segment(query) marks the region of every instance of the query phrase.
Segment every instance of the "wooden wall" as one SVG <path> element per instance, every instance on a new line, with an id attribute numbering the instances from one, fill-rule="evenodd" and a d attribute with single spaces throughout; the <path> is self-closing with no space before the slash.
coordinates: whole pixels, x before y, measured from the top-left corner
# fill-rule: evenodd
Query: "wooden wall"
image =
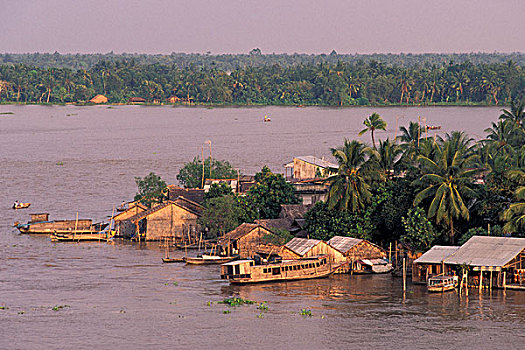
<path id="1" fill-rule="evenodd" d="M 163 237 L 167 236 L 181 238 L 189 233 L 194 234 L 198 231 L 197 222 L 198 216 L 176 205 L 172 204 L 152 213 L 146 217 L 147 225 L 146 240 L 159 240 Z"/>
<path id="2" fill-rule="evenodd" d="M 236 243 L 236 249 L 238 249 L 238 254 L 240 255 L 241 259 L 253 257 L 257 251 L 258 246 L 262 245 L 266 246 L 265 240 L 264 242 L 263 237 L 272 233 L 263 227 L 261 226 L 254 229 L 244 236 L 238 239 Z"/>
<path id="3" fill-rule="evenodd" d="M 307 162 L 301 160 L 296 158 L 295 157 L 293 161 L 294 165 L 294 173 L 293 177 L 296 179 L 308 179 L 315 178 L 316 176 L 317 166 Z"/>
<path id="4" fill-rule="evenodd" d="M 340 252 L 335 249 L 323 241 L 322 241 L 307 252 L 302 257 L 298 254 L 286 247 L 283 247 L 280 255 L 281 255 L 283 259 L 299 259 L 303 257 L 311 257 L 325 254 L 329 256 L 329 261 L 333 263 L 338 263 L 345 262 L 346 260 L 345 256 Z"/>

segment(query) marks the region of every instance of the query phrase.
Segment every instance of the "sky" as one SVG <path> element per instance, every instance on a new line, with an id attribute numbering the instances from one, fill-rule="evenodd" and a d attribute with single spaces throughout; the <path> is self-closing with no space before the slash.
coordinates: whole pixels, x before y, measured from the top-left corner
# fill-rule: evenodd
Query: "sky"
<path id="1" fill-rule="evenodd" d="M 247 53 L 254 48 L 260 48 L 265 53 L 330 53 L 333 49 L 340 53 L 379 53 L 525 52 L 525 1 L 521 0 L 276 0 L 140 0 L 0 0 L 0 52 L 19 53 L 30 52 L 91 53 L 123 52 L 132 53 L 168 54 L 172 52 L 203 53 Z"/>

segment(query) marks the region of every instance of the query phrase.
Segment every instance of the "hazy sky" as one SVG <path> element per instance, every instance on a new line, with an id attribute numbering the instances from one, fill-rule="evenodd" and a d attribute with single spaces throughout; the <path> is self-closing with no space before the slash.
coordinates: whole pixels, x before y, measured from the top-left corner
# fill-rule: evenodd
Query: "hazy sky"
<path id="1" fill-rule="evenodd" d="M 334 49 L 339 53 L 410 52 L 504 52 L 525 51 L 525 0 L 519 0 L 258 0 L 184 0 L 0 0 L 0 52 L 58 52 L 62 53 L 117 52 L 164 53 L 179 52 L 246 53 L 257 46 L 265 53 L 277 52 L 328 53 Z"/>

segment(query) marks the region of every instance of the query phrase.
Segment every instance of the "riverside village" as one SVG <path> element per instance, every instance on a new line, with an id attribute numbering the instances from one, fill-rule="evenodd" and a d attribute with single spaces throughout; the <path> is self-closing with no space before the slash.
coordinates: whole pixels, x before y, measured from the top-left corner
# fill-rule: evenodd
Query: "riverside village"
<path id="1" fill-rule="evenodd" d="M 345 139 L 343 145 L 332 149 L 333 160 L 307 155 L 294 157 L 277 173 L 264 166 L 256 175 L 243 174 L 228 162 L 212 158 L 211 141 L 207 141 L 209 156 L 205 157 L 205 145 L 200 156 L 186 163 L 177 176 L 178 185 L 168 184 L 153 172 L 143 178 L 137 177 L 138 195 L 115 205 L 108 222 L 97 222 L 77 216 L 66 220 L 58 220 L 49 213 L 33 213 L 27 223 L 15 222 L 14 226 L 23 234 L 48 235 L 53 242 L 111 242 L 119 239 L 140 242 L 155 241 L 165 250 L 165 256 L 158 264 L 221 265 L 217 278 L 236 284 L 265 283 L 327 278 L 334 274 L 390 274 L 404 283 L 422 284 L 431 292 L 457 291 L 461 294 L 471 289 L 513 289 L 525 291 L 524 184 L 525 124 L 513 122 L 512 116 L 523 115 L 524 103 L 513 103 L 489 129 L 485 140 L 475 140 L 462 132 L 439 133 L 440 127 L 427 125 L 421 118 L 399 128 L 396 138 L 377 141 L 373 131 L 385 130 L 386 124 L 376 112 L 365 119 L 362 134 L 370 133 L 372 144 Z M 14 203 L 14 210 L 30 208 L 30 203 Z M 508 131 L 503 147 L 499 132 L 503 127 Z"/>

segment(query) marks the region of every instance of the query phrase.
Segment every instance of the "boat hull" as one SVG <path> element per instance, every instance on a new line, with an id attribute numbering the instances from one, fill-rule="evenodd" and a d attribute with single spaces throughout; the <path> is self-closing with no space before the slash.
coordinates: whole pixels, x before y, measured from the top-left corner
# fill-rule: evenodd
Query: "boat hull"
<path id="1" fill-rule="evenodd" d="M 280 282 L 294 281 L 314 279 L 318 279 L 327 278 L 333 274 L 335 270 L 329 271 L 325 273 L 308 276 L 301 276 L 287 277 L 277 278 L 261 279 L 255 280 L 247 278 L 248 279 L 231 279 L 230 282 L 232 284 L 241 285 L 261 283 Z"/>
<path id="2" fill-rule="evenodd" d="M 236 259 L 236 257 L 226 257 L 218 259 L 211 259 L 197 258 L 193 258 L 187 257 L 185 260 L 187 264 L 194 265 L 214 265 L 223 264 L 232 261 Z"/>

